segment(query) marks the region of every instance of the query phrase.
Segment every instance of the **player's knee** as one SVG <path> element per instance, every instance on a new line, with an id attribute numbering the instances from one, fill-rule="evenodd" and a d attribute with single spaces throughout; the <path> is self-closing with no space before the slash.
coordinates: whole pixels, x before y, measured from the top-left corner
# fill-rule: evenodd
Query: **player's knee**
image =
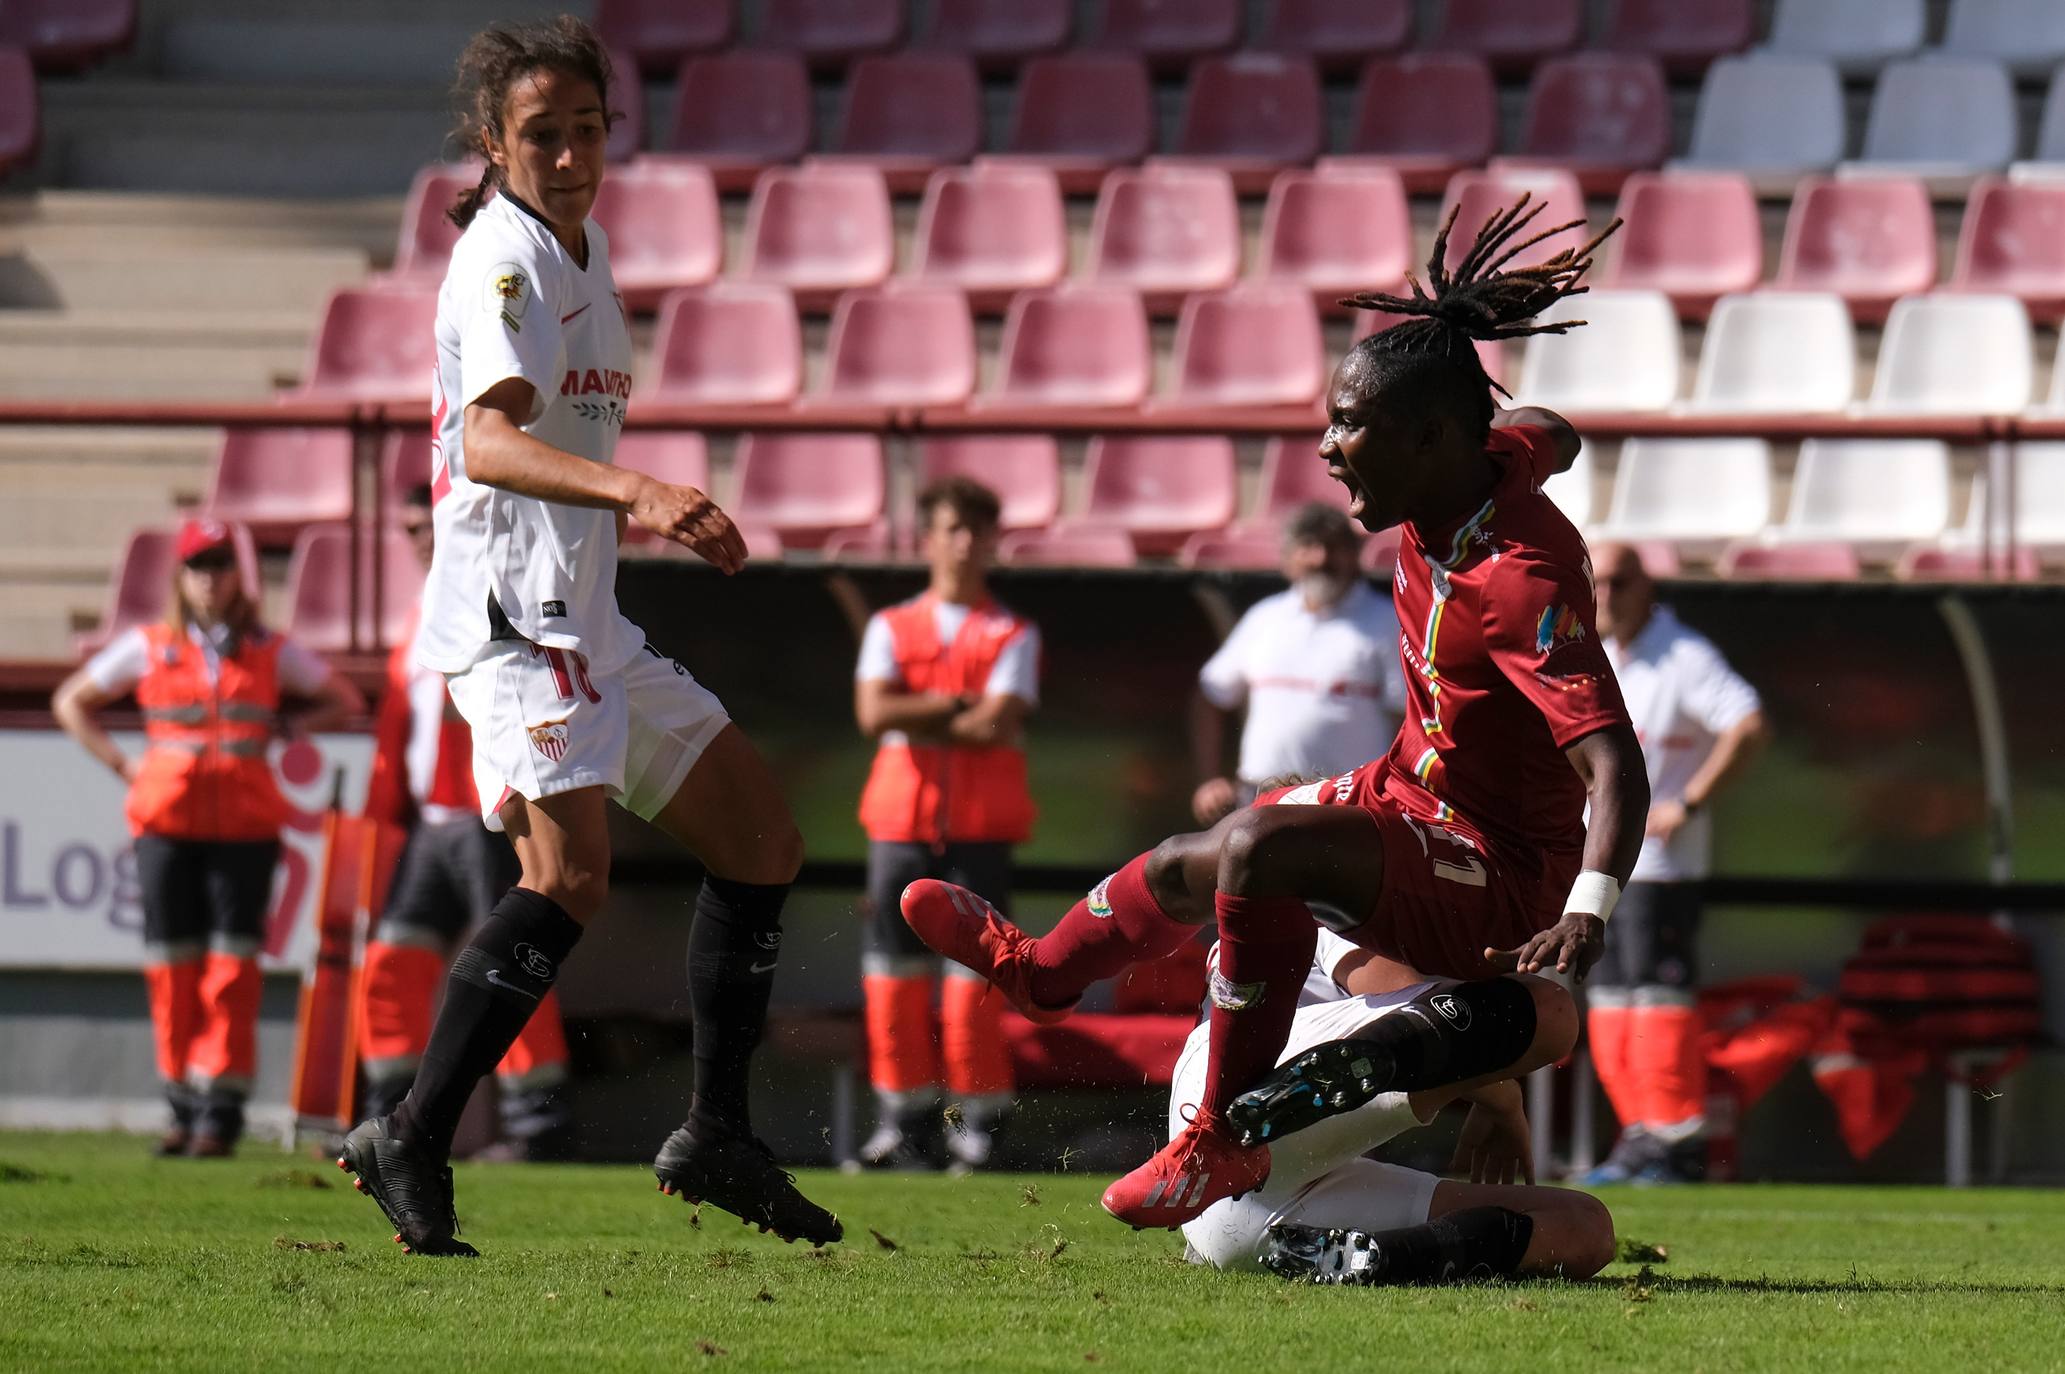
<path id="1" fill-rule="evenodd" d="M 601 913 L 607 901 L 609 884 L 607 863 L 590 864 L 569 856 L 549 866 L 535 866 L 525 871 L 520 885 L 556 902 L 572 919 L 585 925 Z"/>
<path id="2" fill-rule="evenodd" d="M 765 851 L 765 863 L 771 875 L 769 881 L 771 885 L 786 885 L 794 882 L 802 866 L 805 850 L 803 836 L 792 819 L 775 829 L 768 840 Z"/>
<path id="3" fill-rule="evenodd" d="M 1269 875 L 1274 847 L 1272 838 L 1276 828 L 1271 822 L 1270 812 L 1250 810 L 1238 814 L 1225 825 L 1218 848 L 1217 887 L 1219 891 L 1232 894 L 1248 894 Z"/>
<path id="4" fill-rule="evenodd" d="M 1567 1278 L 1588 1278 L 1612 1262 L 1615 1256 L 1614 1220 L 1605 1204 L 1590 1194 L 1568 1190 L 1561 1197 L 1565 1235 L 1558 1251 L 1559 1267 Z"/>
<path id="5" fill-rule="evenodd" d="M 1192 875 L 1197 863 L 1196 835 L 1178 835 L 1164 840 L 1151 851 L 1144 868 L 1144 879 L 1151 895 L 1166 917 L 1181 922 L 1194 922 L 1209 917 L 1211 910 L 1209 899 L 1201 901 Z"/>
<path id="6" fill-rule="evenodd" d="M 1532 999 L 1535 1017 L 1535 1038 L 1532 1056 L 1547 1061 L 1561 1060 L 1575 1048 L 1579 1036 L 1581 1017 L 1576 1001 L 1568 989 L 1548 979 L 1518 976 L 1516 980 L 1526 985 Z"/>

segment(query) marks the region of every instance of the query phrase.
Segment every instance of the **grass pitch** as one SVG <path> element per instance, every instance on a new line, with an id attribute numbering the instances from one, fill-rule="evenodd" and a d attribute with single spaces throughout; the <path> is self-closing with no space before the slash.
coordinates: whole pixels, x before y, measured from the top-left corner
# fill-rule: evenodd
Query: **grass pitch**
<path id="1" fill-rule="evenodd" d="M 1127 1231 L 1096 1209 L 1102 1176 L 806 1177 L 807 1188 L 846 1220 L 848 1242 L 818 1254 L 746 1232 L 729 1217 L 662 1198 L 639 1167 L 460 1166 L 457 1186 L 465 1235 L 484 1250 L 479 1262 L 409 1259 L 392 1245 L 376 1209 L 327 1164 L 256 1147 L 230 1162 L 154 1161 L 134 1137 L 0 1134 L 0 1367 L 9 1370 L 394 1370 L 494 1369 L 928 1370 L 1454 1370 L 2027 1369 L 2065 1367 L 2065 1193 L 1750 1186 L 1606 1192 L 1623 1239 L 1663 1248 L 1665 1258 L 1618 1264 L 1587 1284 L 1542 1282 L 1415 1290 L 1318 1290 L 1184 1266 L 1174 1236 Z"/>

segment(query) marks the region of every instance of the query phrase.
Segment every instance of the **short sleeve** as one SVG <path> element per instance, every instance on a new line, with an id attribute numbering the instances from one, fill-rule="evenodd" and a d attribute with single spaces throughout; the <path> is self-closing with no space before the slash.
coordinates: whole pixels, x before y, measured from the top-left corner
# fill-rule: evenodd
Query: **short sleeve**
<path id="1" fill-rule="evenodd" d="M 1560 566 L 1548 559 L 1523 555 L 1506 557 L 1498 564 L 1485 590 L 1482 617 L 1486 649 L 1502 675 L 1542 713 L 1557 747 L 1565 749 L 1590 732 L 1629 721 L 1617 681 L 1594 625 L 1594 599 L 1588 578 L 1577 568 Z"/>
<path id="2" fill-rule="evenodd" d="M 1227 638 L 1201 669 L 1199 675 L 1200 690 L 1208 702 L 1222 710 L 1231 710 L 1244 704 L 1248 696 L 1248 665 L 1249 647 L 1259 633 L 1257 622 L 1264 602 L 1251 608 L 1243 615 Z"/>
<path id="3" fill-rule="evenodd" d="M 1729 666 L 1716 647 L 1702 637 L 1689 635 L 1674 655 L 1673 669 L 1682 675 L 1680 698 L 1687 712 L 1710 734 L 1721 734 L 1761 708 L 1761 700 L 1755 689 Z"/>
<path id="4" fill-rule="evenodd" d="M 900 684 L 903 679 L 895 658 L 893 636 L 886 618 L 878 611 L 869 620 L 864 631 L 855 672 L 855 682 L 877 681 Z"/>
<path id="5" fill-rule="evenodd" d="M 1041 637 L 1037 626 L 1026 622 L 1000 652 L 985 683 L 984 696 L 1009 695 L 1022 699 L 1030 705 L 1037 705 L 1039 700 L 1039 667 L 1041 648 Z"/>
<path id="6" fill-rule="evenodd" d="M 321 692 L 334 672 L 325 659 L 289 638 L 281 643 L 277 664 L 280 685 L 285 692 L 309 698 Z"/>
<path id="7" fill-rule="evenodd" d="M 485 245 L 453 269 L 451 306 L 458 318 L 462 404 L 471 404 L 502 381 L 520 377 L 535 389 L 534 407 L 525 424 L 536 420 L 559 389 L 563 334 L 551 281 L 552 266 L 535 244 L 507 237 Z"/>
<path id="8" fill-rule="evenodd" d="M 1512 425 L 1490 431 L 1489 446 L 1504 450 L 1527 464 L 1533 487 L 1540 487 L 1556 474 L 1559 456 L 1555 443 L 1547 431 L 1532 425 Z"/>
<path id="9" fill-rule="evenodd" d="M 89 680 L 104 694 L 110 697 L 120 697 L 133 690 L 148 669 L 149 649 L 147 638 L 142 628 L 132 628 L 117 637 L 99 651 L 86 663 L 84 670 Z"/>

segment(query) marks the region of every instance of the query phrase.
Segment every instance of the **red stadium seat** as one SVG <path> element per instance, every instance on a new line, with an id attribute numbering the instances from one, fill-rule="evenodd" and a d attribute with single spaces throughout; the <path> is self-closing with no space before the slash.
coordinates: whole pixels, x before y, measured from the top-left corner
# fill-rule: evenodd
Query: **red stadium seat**
<path id="1" fill-rule="evenodd" d="M 1792 543 L 1771 545 L 1744 543 L 1729 546 L 1721 555 L 1715 571 L 1722 577 L 1743 580 L 1811 580 L 1854 581 L 1862 574 L 1858 555 L 1849 545 L 1838 543 Z"/>
<path id="2" fill-rule="evenodd" d="M 1232 522 L 1237 506 L 1238 482 L 1233 441 L 1222 435 L 1101 435 L 1091 438 L 1085 460 L 1083 522 L 1124 529 L 1142 555 L 1173 555 L 1190 535 L 1225 528 Z"/>
<path id="3" fill-rule="evenodd" d="M 1256 514 L 1249 523 L 1275 528 L 1302 506 L 1316 502 L 1345 510 L 1350 500 L 1346 489 L 1328 475 L 1326 462 L 1317 455 L 1317 436 L 1278 436 L 1271 437 L 1264 449 Z"/>
<path id="4" fill-rule="evenodd" d="M 1173 385 L 1166 406 L 1186 410 L 1201 406 L 1282 406 L 1316 404 L 1328 367 L 1318 316 L 1306 291 L 1292 284 L 1246 283 L 1222 292 L 1195 294 L 1185 301 L 1178 323 L 1172 359 Z"/>
<path id="5" fill-rule="evenodd" d="M 930 25 L 917 46 L 960 51 L 982 63 L 1015 62 L 1065 47 L 1073 31 L 1073 0 L 934 0 Z"/>
<path id="6" fill-rule="evenodd" d="M 1937 274 L 1937 239 L 1933 211 L 1926 188 L 1917 180 L 1893 177 L 1851 180 L 1812 177 L 1801 181 L 1788 215 L 1776 285 L 1790 289 L 1829 292 L 1842 296 L 1860 321 L 1883 321 L 1895 298 L 1931 289 Z"/>
<path id="7" fill-rule="evenodd" d="M 803 374 L 801 331 L 792 297 L 784 287 L 746 282 L 720 282 L 703 289 L 673 293 L 663 301 L 655 334 L 651 398 L 672 403 L 725 405 L 788 404 L 800 393 Z"/>
<path id="8" fill-rule="evenodd" d="M 672 152 L 708 166 L 724 191 L 746 188 L 765 167 L 796 161 L 811 149 L 813 137 L 813 105 L 809 76 L 802 62 L 789 53 L 740 50 L 691 58 L 682 64 L 677 77 L 678 105 L 667 145 Z"/>
<path id="9" fill-rule="evenodd" d="M 1061 472 L 1057 441 L 1051 433 L 938 435 L 919 442 L 919 486 L 947 476 L 963 476 L 984 484 L 999 496 L 1001 530 L 1046 529 L 1058 517 L 1061 499 Z"/>
<path id="10" fill-rule="evenodd" d="M 1455 171 L 1485 163 L 1497 149 L 1499 125 L 1497 92 L 1490 69 L 1482 58 L 1467 54 L 1431 53 L 1376 59 L 1367 65 L 1358 84 L 1345 152 L 1355 157 L 1379 160 L 1397 170 L 1412 193 L 1439 191 Z"/>
<path id="11" fill-rule="evenodd" d="M 852 67 L 845 89 L 835 158 L 862 162 L 882 170 L 893 192 L 916 192 L 937 166 L 968 162 L 982 146 L 982 105 L 980 84 L 973 62 L 963 55 L 943 52 L 908 52 L 860 58 Z"/>
<path id="12" fill-rule="evenodd" d="M 1046 168 L 1009 162 L 978 162 L 968 167 L 940 169 L 929 179 L 918 214 L 912 271 L 915 278 L 963 290 L 977 310 L 1000 311 L 1017 291 L 1054 285 L 1067 271 L 1068 238 L 1064 204 L 1056 177 Z"/>
<path id="13" fill-rule="evenodd" d="M 1160 0 L 1102 0 L 1102 21 L 1092 46 L 1135 53 L 1160 67 L 1177 70 L 1196 58 L 1236 47 L 1241 40 L 1244 16 L 1242 0 L 1182 0 L 1181 4 Z"/>
<path id="14" fill-rule="evenodd" d="M 1118 169 L 1108 175 L 1098 198 L 1092 227 L 1088 277 L 1101 283 L 1127 286 L 1140 291 L 1151 309 L 1173 311 L 1186 293 L 1229 287 L 1239 275 L 1242 232 L 1232 179 L 1217 169 L 1158 164 L 1136 169 Z"/>
<path id="15" fill-rule="evenodd" d="M 287 572 L 288 630 L 296 642 L 313 651 L 331 653 L 352 649 L 351 526 L 339 523 L 308 526 L 296 537 Z M 365 650 L 395 642 L 405 632 L 420 600 L 424 574 L 405 535 L 391 529 L 375 551 L 370 542 L 363 548 L 359 579 L 359 648 Z M 374 564 L 377 557 L 380 567 L 378 606 L 376 610 Z"/>
<path id="16" fill-rule="evenodd" d="M 1363 541 L 1359 561 L 1361 569 L 1382 584 L 1389 584 L 1396 565 L 1400 541 L 1399 528 L 1395 526 L 1369 536 Z M 1380 593 L 1384 593 L 1384 585 L 1378 587 Z"/>
<path id="17" fill-rule="evenodd" d="M 609 131 L 604 154 L 610 163 L 627 163 L 642 150 L 645 144 L 646 104 L 635 58 L 621 49 L 610 48 L 608 53 L 614 82 L 611 103 L 618 117 Z"/>
<path id="18" fill-rule="evenodd" d="M 709 282 L 718 275 L 724 234 L 712 175 L 702 167 L 678 160 L 642 160 L 610 170 L 599 189 L 592 215 L 608 236 L 612 272 L 626 303 L 632 310 L 651 311 L 668 291 Z"/>
<path id="19" fill-rule="evenodd" d="M 614 456 L 614 465 L 653 477 L 672 485 L 692 487 L 709 494 L 711 487 L 707 441 L 699 431 L 626 430 L 619 436 Z M 626 523 L 625 547 L 643 547 L 663 542 L 660 537 L 633 522 Z"/>
<path id="20" fill-rule="evenodd" d="M 176 529 L 147 527 L 132 532 L 111 582 L 108 602 L 97 628 L 78 637 L 76 646 L 81 653 L 93 653 L 130 628 L 163 620 L 168 605 L 172 573 L 176 565 Z M 240 525 L 231 524 L 231 535 L 245 587 L 256 589 L 262 586 L 257 549 L 249 531 Z"/>
<path id="21" fill-rule="evenodd" d="M 998 561 L 1007 565 L 1036 566 L 1131 567 L 1136 559 L 1133 540 L 1124 530 L 1106 526 L 1079 524 L 1044 530 L 1023 530 L 1005 534 L 998 543 Z"/>
<path id="22" fill-rule="evenodd" d="M 1912 547 L 1901 556 L 1895 568 L 1895 576 L 1904 581 L 1945 581 L 1966 582 L 2000 580 L 2031 582 L 2039 580 L 2042 574 L 2041 561 L 2036 550 L 2025 546 L 2016 547 L 2011 558 L 2005 548 L 1993 549 L 1991 559 L 1981 549 L 1924 544 Z"/>
<path id="23" fill-rule="evenodd" d="M 1661 60 L 1674 75 L 1695 75 L 1716 58 L 1745 49 L 1757 38 L 1755 0 L 1616 0 L 1598 46 L 1615 51 L 1647 54 Z"/>
<path id="24" fill-rule="evenodd" d="M 594 21 L 596 30 L 613 51 L 622 51 L 633 59 L 638 69 L 653 75 L 673 73 L 689 55 L 729 47 L 736 34 L 735 0 L 597 0 Z M 620 69 L 619 75 L 628 79 L 636 73 Z"/>
<path id="25" fill-rule="evenodd" d="M 761 46 L 797 51 L 817 63 L 840 63 L 860 55 L 898 46 L 904 37 L 905 6 L 902 0 L 761 0 L 756 42 Z"/>
<path id="26" fill-rule="evenodd" d="M 1283 546 L 1280 531 L 1272 527 L 1244 524 L 1221 531 L 1210 531 L 1194 535 L 1184 541 L 1177 554 L 1178 565 L 1189 568 L 1275 569 L 1283 562 Z"/>
<path id="27" fill-rule="evenodd" d="M 431 480 L 431 435 L 426 427 L 389 430 L 382 444 L 378 480 L 387 509 L 392 510 L 416 487 L 429 484 Z"/>
<path id="28" fill-rule="evenodd" d="M 977 402 L 1011 406 L 1136 406 L 1145 399 L 1152 383 L 1153 357 L 1146 314 L 1139 295 L 1129 288 L 1083 284 L 1066 284 L 1046 290 L 1022 293 L 1011 301 L 1002 337 L 995 389 Z"/>
<path id="29" fill-rule="evenodd" d="M 1400 286 L 1413 263 L 1414 244 L 1404 186 L 1397 173 L 1383 166 L 1347 166 L 1311 171 L 1293 169 L 1280 173 L 1271 184 L 1263 216 L 1257 277 L 1300 285 L 1310 291 L 1321 311 L 1337 312 L 1337 298 L 1363 290 L 1389 290 Z"/>
<path id="30" fill-rule="evenodd" d="M 395 274 L 442 279 L 452 250 L 462 231 L 446 216 L 458 194 L 478 184 L 482 165 L 477 163 L 432 164 L 417 171 L 408 192 L 394 260 Z"/>
<path id="31" fill-rule="evenodd" d="M 138 0 L 7 0 L 0 4 L 0 47 L 24 49 L 38 70 L 76 70 L 113 53 L 129 50 L 135 40 L 138 16 Z"/>
<path id="32" fill-rule="evenodd" d="M 1010 129 L 1004 147 L 1012 160 L 1034 160 L 1054 171 L 1068 193 L 1093 192 L 1111 167 L 1138 162 L 1153 151 L 1157 137 L 1153 89 L 1145 66 L 1135 55 L 1114 53 L 1073 52 L 1032 59 L 1018 77 Z"/>
<path id="33" fill-rule="evenodd" d="M 1402 49 L 1410 39 L 1413 25 L 1412 0 L 1270 0 L 1252 46 L 1260 50 L 1300 54 L 1318 62 L 1330 75 L 1354 70 L 1369 57 Z"/>
<path id="34" fill-rule="evenodd" d="M 354 450 L 350 431 L 339 428 L 238 428 L 227 431 L 218 454 L 204 510 L 210 518 L 245 525 L 261 543 L 283 547 L 291 543 L 300 526 L 319 522 L 347 520 L 353 509 Z"/>
<path id="35" fill-rule="evenodd" d="M 772 528 L 786 547 L 818 548 L 836 531 L 866 529 L 885 518 L 885 468 L 880 436 L 870 433 L 819 433 L 773 432 L 747 434 L 740 439 L 735 455 L 736 496 L 732 506 L 742 519 Z"/>
<path id="36" fill-rule="evenodd" d="M 1624 224 L 1607 247 L 1609 258 L 1599 284 L 1619 289 L 1646 289 L 1666 292 L 1681 317 L 1704 319 L 1721 296 L 1755 289 L 1762 275 L 1763 235 L 1755 193 L 1746 178 L 1730 172 L 1637 173 L 1630 176 L 1622 187 L 1615 214 Z"/>
<path id="37" fill-rule="evenodd" d="M 36 157 L 40 144 L 40 110 L 34 74 L 27 53 L 20 48 L 0 47 L 0 176 L 17 165 L 28 163 Z"/>
<path id="38" fill-rule="evenodd" d="M 1531 0 L 1517 4 L 1510 0 L 1444 0 L 1441 21 L 1423 45 L 1430 51 L 1476 53 L 1507 70 L 1523 70 L 1543 58 L 1578 47 L 1584 33 L 1584 0 Z"/>
<path id="39" fill-rule="evenodd" d="M 1640 55 L 1591 52 L 1549 59 L 1537 68 L 1529 89 L 1521 146 L 1522 157 L 1564 165 L 1577 175 L 1583 191 L 1598 194 L 1614 191 L 1630 172 L 1659 165 L 1670 152 L 1672 121 L 1670 98 L 1662 66 L 1655 58 Z"/>
<path id="40" fill-rule="evenodd" d="M 436 364 L 435 339 L 436 288 L 394 285 L 374 289 L 342 288 L 331 295 L 312 344 L 301 391 L 330 397 L 369 400 L 429 399 Z"/>
<path id="41" fill-rule="evenodd" d="M 878 288 L 850 292 L 838 299 L 827 345 L 824 392 L 817 399 L 835 403 L 896 407 L 957 406 L 966 402 L 975 390 L 977 363 L 973 327 L 965 297 L 953 287 L 898 281 Z"/>
<path id="42" fill-rule="evenodd" d="M 869 168 L 818 163 L 768 170 L 756 181 L 747 213 L 741 277 L 788 287 L 805 308 L 821 308 L 844 290 L 880 284 L 889 277 L 894 263 L 895 238 L 888 189 L 880 173 Z"/>
<path id="43" fill-rule="evenodd" d="M 1325 148 L 1325 118 L 1317 69 L 1307 58 L 1244 52 L 1229 57 L 1204 59 L 1192 69 L 1176 143 L 1176 158 L 1219 168 L 1232 175 L 1237 192 L 1260 193 L 1281 168 L 1311 163 Z"/>
<path id="44" fill-rule="evenodd" d="M 1585 199 L 1575 176 L 1558 168 L 1494 166 L 1485 170 L 1460 172 L 1448 182 L 1440 212 L 1444 222 L 1450 209 L 1460 207 L 1447 243 L 1446 264 L 1452 269 L 1466 256 L 1477 233 L 1492 217 L 1517 202 L 1524 193 L 1530 197 L 1529 211 L 1540 203 L 1542 210 L 1509 241 L 1509 247 L 1555 226 L 1585 219 Z M 1533 265 L 1583 243 L 1587 231 L 1582 227 L 1554 236 L 1513 258 L 1514 265 Z"/>
<path id="45" fill-rule="evenodd" d="M 2065 182 L 2012 182 L 1989 176 L 1976 185 L 1964 214 L 1951 285 L 1959 290 L 2010 294 L 2019 297 L 2034 317 L 2053 323 L 2065 314 Z"/>

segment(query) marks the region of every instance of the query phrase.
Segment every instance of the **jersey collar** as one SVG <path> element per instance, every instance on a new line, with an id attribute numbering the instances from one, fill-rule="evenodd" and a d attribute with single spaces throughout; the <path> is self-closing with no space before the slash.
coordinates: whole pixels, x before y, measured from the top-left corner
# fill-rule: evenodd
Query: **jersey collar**
<path id="1" fill-rule="evenodd" d="M 534 220 L 574 266 L 585 273 L 593 259 L 592 242 L 587 239 L 584 223 L 584 245 L 589 251 L 584 254 L 586 261 L 577 261 L 571 253 L 566 253 L 564 245 L 559 242 L 551 224 L 534 208 L 518 196 L 508 186 L 504 185 L 497 188 L 497 197 L 508 202 L 511 207 Z"/>

